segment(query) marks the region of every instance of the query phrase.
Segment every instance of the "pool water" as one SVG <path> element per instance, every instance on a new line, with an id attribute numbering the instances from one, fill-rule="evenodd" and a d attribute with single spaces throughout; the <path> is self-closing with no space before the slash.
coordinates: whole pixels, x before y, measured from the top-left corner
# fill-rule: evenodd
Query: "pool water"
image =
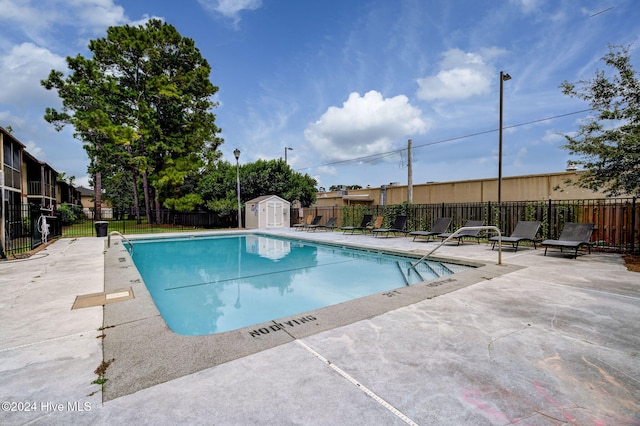
<path id="1" fill-rule="evenodd" d="M 459 265 L 425 261 L 409 272 L 410 263 L 418 259 L 363 250 L 346 248 L 254 234 L 236 234 L 216 237 L 192 237 L 147 239 L 133 240 L 133 260 L 166 324 L 173 332 L 184 335 L 203 335 L 232 330 L 301 313 L 454 273 L 469 267 Z"/>

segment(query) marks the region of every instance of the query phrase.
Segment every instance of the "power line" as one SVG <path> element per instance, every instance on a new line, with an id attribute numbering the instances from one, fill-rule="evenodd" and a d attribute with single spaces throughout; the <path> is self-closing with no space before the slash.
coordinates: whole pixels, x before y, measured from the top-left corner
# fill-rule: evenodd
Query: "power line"
<path id="1" fill-rule="evenodd" d="M 593 14 L 588 17 L 591 18 L 604 13 L 613 9 L 615 7 L 609 7 L 609 8 L 602 10 Z"/>
<path id="2" fill-rule="evenodd" d="M 310 166 L 303 168 L 295 169 L 299 171 L 319 167 L 330 166 L 355 162 L 366 163 L 370 163 L 381 159 L 385 157 L 400 153 L 408 148 L 401 148 L 381 153 L 373 154 L 365 156 L 352 158 L 353 159 L 340 160 L 326 163 L 316 166 Z M 414 145 L 413 149 L 421 148 L 435 145 L 464 139 L 491 133 L 498 131 L 500 129 L 492 129 L 455 137 Z M 503 127 L 503 129 L 508 129 L 520 127 L 541 122 L 565 117 L 591 111 L 593 109 L 585 109 L 577 111 L 548 117 Z"/>

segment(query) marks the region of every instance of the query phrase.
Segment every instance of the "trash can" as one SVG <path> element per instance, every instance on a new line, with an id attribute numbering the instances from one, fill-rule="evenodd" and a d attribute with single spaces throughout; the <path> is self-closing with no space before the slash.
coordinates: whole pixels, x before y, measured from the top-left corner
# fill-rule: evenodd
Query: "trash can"
<path id="1" fill-rule="evenodd" d="M 106 237 L 108 232 L 108 222 L 106 221 L 97 221 L 95 222 L 96 236 L 99 237 Z"/>

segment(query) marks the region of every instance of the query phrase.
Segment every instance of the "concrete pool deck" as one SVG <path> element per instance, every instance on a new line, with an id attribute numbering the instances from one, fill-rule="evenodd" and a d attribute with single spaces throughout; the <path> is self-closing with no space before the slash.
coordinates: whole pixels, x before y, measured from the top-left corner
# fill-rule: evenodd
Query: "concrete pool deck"
<path id="1" fill-rule="evenodd" d="M 26 261 L 0 263 L 0 402 L 0 424 L 188 423 L 194 424 L 402 424 L 406 421 L 418 424 L 640 424 L 640 274 L 627 271 L 619 255 L 595 253 L 572 259 L 553 250 L 544 258 L 542 249 L 503 250 L 505 273 L 353 323 L 297 336 L 286 334 L 283 343 L 118 397 L 104 400 L 94 372 L 107 357 L 103 352 L 110 344 L 135 347 L 150 335 L 120 335 L 126 324 L 145 321 L 155 314 L 141 311 L 110 328 L 108 309 L 101 306 L 70 310 L 76 296 L 105 291 L 105 238 L 61 239 Z M 280 232 L 289 236 L 409 252 L 427 252 L 436 243 L 412 242 L 409 237 L 383 238 L 327 232 L 306 233 L 292 230 Z M 436 255 L 495 265 L 498 253 L 485 244 L 467 243 L 461 246 L 445 245 Z M 149 365 L 177 366 L 200 348 L 197 344 L 170 359 L 154 360 L 155 354 L 145 354 L 131 370 L 149 371 Z M 134 286 L 135 299 L 106 305 L 126 312 L 125 305 L 144 297 L 133 283 L 121 283 L 120 287 Z M 117 382 L 110 374 L 122 360 L 115 359 L 104 377 Z M 152 372 L 162 377 L 162 367 Z"/>

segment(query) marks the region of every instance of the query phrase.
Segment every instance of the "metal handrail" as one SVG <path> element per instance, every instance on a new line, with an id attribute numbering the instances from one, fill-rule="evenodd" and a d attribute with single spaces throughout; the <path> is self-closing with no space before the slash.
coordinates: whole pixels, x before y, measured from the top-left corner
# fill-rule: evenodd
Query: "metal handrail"
<path id="1" fill-rule="evenodd" d="M 133 246 L 131 242 L 122 234 L 118 231 L 112 231 L 108 234 L 107 243 L 107 248 L 110 248 L 111 246 L 110 242 L 111 240 L 111 236 L 115 234 L 116 235 L 118 235 L 130 245 L 131 251 L 131 255 L 133 252 Z"/>
<path id="2" fill-rule="evenodd" d="M 451 239 L 457 237 L 462 231 L 473 230 L 495 230 L 498 234 L 498 243 L 499 247 L 498 254 L 498 265 L 502 265 L 502 252 L 501 247 L 502 239 L 501 232 L 499 228 L 495 226 L 471 226 L 469 227 L 462 227 L 457 230 L 443 241 L 436 247 L 428 253 L 426 254 L 414 264 L 411 264 L 411 267 L 408 269 L 415 269 L 416 266 L 422 262 L 432 254 L 439 248 Z"/>

